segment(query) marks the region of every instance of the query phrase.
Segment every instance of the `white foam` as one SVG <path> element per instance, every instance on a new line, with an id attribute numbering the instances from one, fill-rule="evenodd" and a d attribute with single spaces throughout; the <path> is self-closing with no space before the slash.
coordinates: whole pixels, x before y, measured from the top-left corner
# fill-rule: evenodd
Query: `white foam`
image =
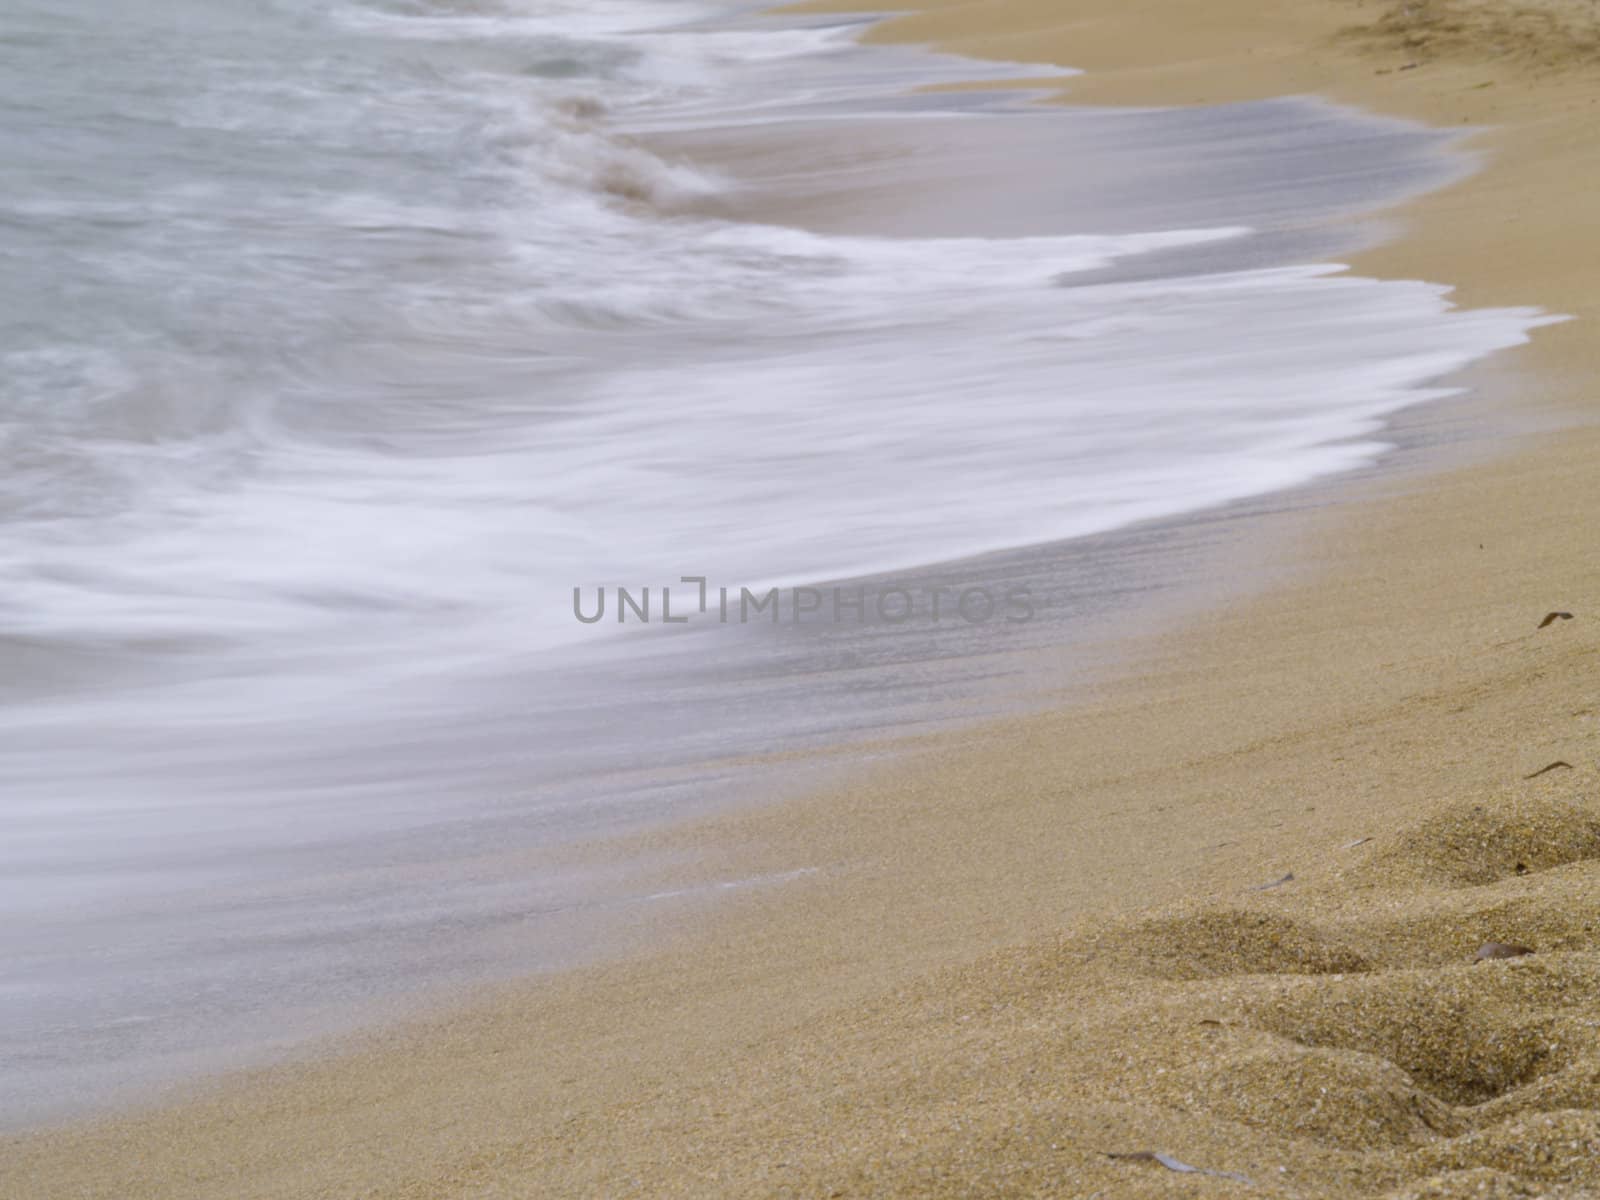
<path id="1" fill-rule="evenodd" d="M 567 599 L 573 586 L 630 585 L 700 571 L 760 584 L 839 577 L 1086 534 L 1284 487 L 1373 460 L 1383 450 L 1382 417 L 1442 392 L 1425 385 L 1491 351 L 1518 344 L 1541 318 L 1530 310 L 1454 310 L 1442 286 L 1353 278 L 1321 265 L 1127 284 L 1070 286 L 1072 275 L 1126 256 L 1232 236 L 1237 230 L 1091 238 L 896 240 L 823 238 L 785 229 L 683 225 L 680 254 L 625 265 L 587 291 L 581 312 L 546 313 L 591 327 L 568 330 L 575 366 L 536 378 L 563 410 L 539 420 L 542 397 L 510 396 L 477 434 L 466 414 L 446 453 L 321 445 L 269 427 L 249 477 L 217 492 L 150 494 L 141 510 L 37 542 L 8 542 L 8 625 L 29 636 L 133 642 L 197 636 L 269 640 L 410 638 L 432 624 L 457 648 L 475 626 L 483 656 L 595 634 L 571 620 Z"/>
<path id="2" fill-rule="evenodd" d="M 1384 415 L 1437 394 L 1433 379 L 1523 338 L 1542 318 L 1528 309 L 1457 312 L 1434 285 L 1354 279 L 1315 266 L 1107 286 L 1074 279 L 1110 263 L 1243 235 L 1237 228 L 1038 238 L 872 239 L 667 217 L 660 208 L 719 188 L 716 176 L 648 152 L 587 104 L 593 92 L 627 125 L 752 119 L 752 96 L 780 94 L 771 65 L 796 82 L 779 113 L 854 94 L 871 78 L 842 28 L 691 28 L 706 5 L 485 3 L 356 5 L 333 9 L 378 52 L 339 84 L 374 93 L 361 109 L 315 72 L 211 88 L 182 112 L 205 134 L 226 132 L 266 182 L 303 168 L 292 188 L 238 186 L 176 170 L 127 197 L 18 196 L 16 212 L 89 226 L 139 225 L 93 256 L 93 279 L 128 282 L 138 299 L 110 294 L 105 345 L 24 347 L 6 360 L 15 393 L 0 432 L 15 456 L 0 497 L 14 518 L 0 552 L 0 617 L 12 633 L 74 648 L 195 650 L 228 678 L 270 661 L 337 659 L 379 676 L 396 669 L 380 649 L 405 644 L 407 671 L 426 673 L 601 635 L 570 619 L 570 589 L 714 571 L 752 585 L 871 572 L 1098 531 L 1276 489 L 1374 459 Z M 169 349 L 140 327 L 116 355 L 129 308 L 161 315 L 170 301 Z M 293 155 L 234 136 L 255 122 L 295 129 Z M 578 63 L 576 81 L 520 72 L 557 50 Z M 890 56 L 959 74 L 981 68 Z M 438 55 L 419 68 L 411 44 Z"/>
<path id="3" fill-rule="evenodd" d="M 210 364 L 175 362 L 120 393 L 56 397 L 57 454 L 79 457 L 84 487 L 56 501 L 38 496 L 41 472 L 22 473 L 13 509 L 38 508 L 44 522 L 18 521 L 0 556 L 11 582 L 0 604 L 8 628 L 24 636 L 108 647 L 178 640 L 262 657 L 336 642 L 342 657 L 402 641 L 450 663 L 598 635 L 569 619 L 570 589 L 714 570 L 753 584 L 869 572 L 1103 530 L 1293 484 L 1375 458 L 1382 416 L 1432 395 L 1430 380 L 1522 338 L 1539 319 L 1529 310 L 1455 312 L 1437 286 L 1352 279 L 1318 266 L 1123 285 L 1070 286 L 1075 275 L 1140 255 L 1242 235 L 1238 228 L 1050 238 L 870 239 L 665 217 L 629 205 L 674 202 L 718 188 L 716 177 L 647 152 L 579 103 L 588 83 L 507 75 L 526 55 L 559 46 L 606 75 L 607 104 L 640 123 L 742 108 L 755 85 L 776 90 L 762 63 L 799 58 L 837 99 L 866 79 L 841 28 L 684 29 L 706 5 L 617 3 L 359 6 L 336 10 L 364 35 L 470 48 L 439 85 L 421 76 L 394 94 L 418 135 L 449 137 L 458 119 L 437 88 L 469 85 L 483 118 L 472 141 L 493 191 L 427 197 L 333 189 L 301 218 L 338 239 L 390 228 L 413 240 L 465 236 L 482 251 L 412 279 L 360 258 L 347 269 L 383 277 L 396 328 L 351 326 L 370 346 L 316 348 L 274 392 L 231 389 Z M 229 243 L 205 228 L 222 197 L 180 181 L 139 201 L 165 210 L 152 236 L 191 290 L 213 270 L 219 303 L 235 292 Z M 265 260 L 264 295 L 334 305 L 346 283 L 296 246 Z M 320 141 L 348 136 L 349 107 L 318 102 L 296 83 L 297 135 Z M 281 207 L 268 195 L 256 227 L 293 229 L 301 198 Z M 10 361 L 16 381 L 61 358 L 65 351 L 27 351 Z M 73 504 L 95 481 L 123 501 L 120 511 Z M 224 92 L 230 132 L 244 119 L 246 92 Z M 100 380 L 140 369 L 90 354 Z M 104 434 L 145 422 L 150 440 Z M 127 259 L 130 277 L 155 261 L 150 253 Z M 797 87 L 785 111 L 819 93 Z"/>

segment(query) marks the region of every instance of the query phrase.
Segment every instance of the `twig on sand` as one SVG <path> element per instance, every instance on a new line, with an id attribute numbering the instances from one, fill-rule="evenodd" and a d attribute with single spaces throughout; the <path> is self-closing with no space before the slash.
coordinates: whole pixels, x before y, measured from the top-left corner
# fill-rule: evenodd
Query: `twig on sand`
<path id="1" fill-rule="evenodd" d="M 1524 780 L 1531 780 L 1539 777 L 1551 771 L 1559 769 L 1574 769 L 1571 764 L 1563 760 L 1557 760 L 1538 770 L 1523 777 Z"/>
<path id="2" fill-rule="evenodd" d="M 1559 621 L 1566 621 L 1574 619 L 1574 613 L 1561 611 L 1549 611 L 1537 625 L 1535 632 L 1543 630 Z M 1494 648 L 1500 648 L 1523 642 L 1534 635 L 1529 633 L 1505 641 L 1494 643 Z"/>

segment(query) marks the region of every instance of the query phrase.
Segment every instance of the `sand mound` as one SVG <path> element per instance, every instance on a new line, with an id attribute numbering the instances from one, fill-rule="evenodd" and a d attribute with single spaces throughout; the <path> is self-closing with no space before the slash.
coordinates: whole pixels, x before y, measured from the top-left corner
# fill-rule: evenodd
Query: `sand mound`
<path id="1" fill-rule="evenodd" d="M 1097 944 L 1117 947 L 1099 961 L 1109 971 L 1172 980 L 1159 1000 L 1122 1000 L 1115 1077 L 1131 1097 L 1191 1114 L 1190 1128 L 1167 1151 L 1242 1171 L 1258 1185 L 1303 1195 L 1416 1197 L 1580 1195 L 1600 1187 L 1600 821 L 1576 802 L 1514 793 L 1477 803 L 1444 805 L 1390 839 L 1380 839 L 1364 863 L 1293 891 L 1263 894 L 1226 909 L 1185 906 L 1121 922 L 1100 933 Z M 1488 940 L 1525 942 L 1533 954 L 1474 963 L 1474 949 Z M 1261 1181 L 1262 1153 L 1242 1132 L 1275 1139 L 1278 1166 Z M 1296 1162 L 1314 1162 L 1313 1178 L 1294 1182 Z M 1142 967 L 1122 961 L 1135 953 L 1147 956 Z"/>
<path id="2" fill-rule="evenodd" d="M 1429 1148 L 1418 1156 L 1425 1162 L 1437 1163 L 1441 1168 L 1488 1167 L 1518 1178 L 1541 1182 L 1574 1183 L 1581 1174 L 1585 1183 L 1592 1183 L 1600 1156 L 1600 1113 L 1590 1109 L 1544 1113 L 1512 1120 Z"/>
<path id="3" fill-rule="evenodd" d="M 1454 891 L 1433 897 L 1413 896 L 1403 915 L 1393 920 L 1367 918 L 1362 921 L 1363 946 L 1376 967 L 1456 966 L 1471 962 L 1477 948 L 1488 943 L 1508 943 L 1531 947 L 1541 954 L 1592 948 L 1600 931 L 1600 862 L 1556 869 L 1525 884 L 1516 880 L 1489 888 Z M 1554 889 L 1564 894 L 1563 903 L 1552 904 L 1541 894 Z"/>
<path id="4" fill-rule="evenodd" d="M 1550 1016 L 1564 1005 L 1570 977 L 1535 958 L 1482 968 L 1470 966 L 1423 971 L 1387 973 L 1358 980 L 1329 981 L 1314 988 L 1299 988 L 1252 1007 L 1252 1022 L 1304 1045 L 1361 1051 L 1394 1063 L 1430 1093 L 1454 1105 L 1476 1105 L 1495 1098 L 1558 1066 L 1561 1040 Z"/>
<path id="5" fill-rule="evenodd" d="M 1459 1133 L 1464 1126 L 1450 1105 L 1426 1093 L 1396 1064 L 1376 1055 L 1325 1050 L 1285 1039 L 1236 1030 L 1219 1035 L 1218 1052 L 1164 1075 L 1156 1091 L 1174 1104 L 1199 1105 L 1213 1117 L 1349 1150 L 1420 1145 L 1440 1134 Z M 1265 1095 L 1274 1098 L 1270 1106 L 1259 1103 Z"/>
<path id="6" fill-rule="evenodd" d="M 1365 971 L 1369 965 L 1363 956 L 1307 923 L 1275 913 L 1238 907 L 1201 907 L 1119 924 L 1088 940 L 1092 954 L 1136 973 L 1169 980 L 1192 980 L 1244 974 L 1334 974 Z"/>
<path id="7" fill-rule="evenodd" d="M 1591 1107 L 1600 1093 L 1600 1057 L 1595 1056 L 1592 1046 L 1587 1053 L 1576 1056 L 1558 1071 L 1542 1076 L 1529 1085 L 1483 1107 L 1485 1120 L 1494 1115 Z M 1582 1045 L 1586 1040 L 1580 1029 L 1577 1037 L 1568 1037 L 1568 1044 Z"/>
<path id="8" fill-rule="evenodd" d="M 1450 805 L 1440 809 L 1371 858 L 1370 868 L 1383 876 L 1401 872 L 1459 885 L 1480 885 L 1577 862 L 1600 859 L 1600 816 L 1576 804 L 1529 795 L 1510 795 L 1490 801 Z"/>
<path id="9" fill-rule="evenodd" d="M 1514 1176 L 1488 1168 L 1476 1168 L 1464 1171 L 1449 1172 L 1431 1177 L 1387 1194 L 1384 1200 L 1510 1200 L 1547 1195 L 1543 1190 L 1537 1191 L 1528 1183 Z"/>
<path id="10" fill-rule="evenodd" d="M 1480 61 L 1510 59 L 1545 69 L 1600 63 L 1600 10 L 1588 0 L 1457 0 L 1405 0 L 1387 5 L 1378 19 L 1351 30 L 1351 36 L 1410 56 L 1415 61 L 1449 58 Z"/>
<path id="11" fill-rule="evenodd" d="M 1094 925 L 954 971 L 784 1045 L 771 1061 L 765 1094 L 822 1097 L 809 1105 L 773 1104 L 725 1129 L 698 1161 L 729 1179 L 762 1180 L 755 1194 L 865 1196 L 1072 1195 L 1454 1198 L 1600 1194 L 1600 821 L 1575 804 L 1517 795 L 1443 807 L 1373 847 L 1366 861 L 1320 875 L 1310 864 L 1293 887 L 1159 909 Z M 1473 962 L 1483 940 L 1527 939 L 1529 955 Z M 666 1192 L 735 1195 L 690 1172 Z M 760 1146 L 745 1162 L 729 1145 Z"/>

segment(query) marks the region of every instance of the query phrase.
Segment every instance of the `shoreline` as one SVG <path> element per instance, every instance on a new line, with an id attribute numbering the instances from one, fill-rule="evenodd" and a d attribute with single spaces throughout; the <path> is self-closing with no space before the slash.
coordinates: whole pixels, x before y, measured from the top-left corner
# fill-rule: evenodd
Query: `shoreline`
<path id="1" fill-rule="evenodd" d="M 1073 63 L 1083 74 L 1041 85 L 1060 104 L 1199 107 L 1309 93 L 1382 116 L 1403 117 L 1440 130 L 1466 128 L 1465 152 L 1480 160 L 1471 176 L 1380 213 L 1404 231 L 1348 259 L 1352 273 L 1387 278 L 1431 279 L 1448 284 L 1461 307 L 1528 305 L 1581 316 L 1589 305 L 1583 266 L 1564 251 L 1571 238 L 1593 233 L 1600 220 L 1582 210 L 1569 152 L 1579 149 L 1584 108 L 1598 103 L 1581 81 L 1586 45 L 1561 48 L 1564 28 L 1532 26 L 1509 53 L 1489 53 L 1465 30 L 1439 42 L 1398 25 L 1403 11 L 1416 9 L 1421 27 L 1436 15 L 1442 25 L 1456 8 L 1493 13 L 1504 7 L 1490 0 L 1410 5 L 1374 0 L 1293 0 L 1266 18 L 1250 5 L 1230 0 L 1175 22 L 1175 5 L 1161 2 L 1107 14 L 1091 4 L 1075 6 L 1078 16 L 1052 21 L 1050 5 L 1033 0 L 1005 4 L 1000 33 L 985 37 L 973 29 L 996 5 L 954 0 L 911 0 L 877 7 L 887 17 L 866 32 L 863 41 L 919 44 L 981 60 L 1011 58 L 1025 46 L 1042 60 Z M 1539 338 L 1542 363 L 1576 352 L 1582 336 L 1571 325 Z M 1567 219 L 1534 221 L 1505 202 L 1512 196 L 1541 196 L 1540 216 L 1559 209 Z M 779 10 L 801 13 L 850 12 L 851 0 L 814 0 Z M 1523 11 L 1564 11 L 1562 0 L 1545 0 Z M 1498 244 L 1486 255 L 1479 233 L 1493 232 Z M 1600 19 L 1590 15 L 1583 26 L 1592 35 Z"/>
<path id="2" fill-rule="evenodd" d="M 831 1039 L 848 1042 L 864 1065 L 832 1064 L 830 1078 L 859 1080 L 875 1063 L 886 1075 L 914 1041 L 895 1041 L 908 1001 L 891 991 L 993 946 L 1046 938 L 1069 921 L 1191 895 L 1233 895 L 1267 865 L 1314 859 L 1328 847 L 1394 823 L 1393 807 L 1475 794 L 1562 757 L 1574 759 L 1564 789 L 1594 779 L 1575 746 L 1591 735 L 1568 717 L 1559 727 L 1547 715 L 1593 680 L 1589 639 L 1578 621 L 1537 640 L 1526 639 L 1544 608 L 1578 608 L 1595 553 L 1583 545 L 1583 514 L 1598 500 L 1584 462 L 1600 443 L 1593 428 L 1294 519 L 1292 581 L 1141 646 L 1138 664 L 1088 705 L 940 737 L 924 757 L 781 809 L 741 812 L 649 838 L 656 848 L 700 849 L 714 829 L 720 862 L 791 869 L 797 857 L 817 859 L 818 879 L 754 896 L 653 958 L 578 971 L 535 996 L 512 987 L 474 1012 L 441 1017 L 395 1040 L 381 1035 L 349 1059 L 276 1068 L 246 1094 L 224 1085 L 185 1109 L 30 1137 L 14 1145 L 38 1172 L 29 1194 L 114 1185 L 118 1196 L 204 1194 L 218 1179 L 239 1184 L 230 1195 L 309 1194 L 360 1185 L 385 1195 L 459 1194 L 510 1179 L 574 1195 L 603 1191 L 746 1193 L 799 1185 L 790 1176 L 755 1176 L 722 1109 L 741 1094 L 779 1117 L 815 1112 L 820 1096 L 788 1081 L 783 1044 L 805 1045 L 809 1070 Z M 1565 185 L 1567 212 L 1581 218 L 1586 190 L 1570 169 L 1531 169 L 1528 142 L 1577 141 L 1560 116 L 1521 96 L 1519 122 L 1545 122 L 1544 138 L 1519 144 L 1506 129 L 1488 169 L 1400 211 L 1409 234 L 1353 261 L 1361 273 L 1459 282 L 1462 304 L 1535 304 L 1585 319 L 1541 332 L 1514 369 L 1539 381 L 1533 414 L 1572 413 L 1593 376 L 1594 354 L 1582 342 L 1594 305 L 1582 303 L 1582 255 L 1552 256 L 1564 238 L 1548 224 L 1548 205 L 1513 247 L 1466 256 L 1513 186 Z M 1300 69 L 1293 55 L 1278 53 L 1250 79 L 1212 63 L 1159 70 L 1098 68 L 1091 61 L 1064 89 L 1071 103 L 1240 97 Z M 1445 63 L 1393 77 L 1343 46 L 1319 67 L 1317 92 L 1390 111 L 1404 102 L 1443 118 L 1465 78 L 1489 68 Z M 1346 4 L 1298 3 L 1281 23 L 1294 37 L 1350 17 Z M 818 1152 L 815 1179 L 846 1178 L 888 1151 L 859 1150 L 854 1164 Z M 928 40 L 922 31 L 960 14 L 882 25 L 873 36 Z M 384 1145 L 401 1130 L 416 1138 L 407 1164 L 380 1165 Z M 108 1157 L 138 1153 L 151 1176 L 119 1181 Z M 559 1031 L 561 1045 L 532 1054 L 517 1047 Z M 482 1096 L 484 1067 L 515 1064 Z M 340 1123 L 325 1120 L 330 1105 L 350 1105 Z"/>

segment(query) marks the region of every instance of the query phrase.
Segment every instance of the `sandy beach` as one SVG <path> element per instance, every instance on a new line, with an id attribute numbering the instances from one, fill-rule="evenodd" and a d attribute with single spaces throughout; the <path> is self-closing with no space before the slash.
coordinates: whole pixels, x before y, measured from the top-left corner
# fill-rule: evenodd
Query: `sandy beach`
<path id="1" fill-rule="evenodd" d="M 1074 104 L 1215 104 L 1304 92 L 1446 128 L 1472 126 L 1484 169 L 1391 215 L 1395 236 L 1351 264 L 1362 274 L 1453 283 L 1463 305 L 1533 305 L 1573 316 L 1473 377 L 1528 430 L 1491 461 L 1349 489 L 1341 503 L 1281 514 L 1263 548 L 1272 590 L 1148 636 L 1133 628 L 1113 650 L 1124 665 L 1088 702 L 924 742 L 819 792 L 642 836 L 635 847 L 689 864 L 661 874 L 661 887 L 782 875 L 789 883 L 727 892 L 693 922 L 639 919 L 624 959 L 502 989 L 449 1014 L 339 1046 L 338 1054 L 208 1084 L 167 1106 L 9 1140 L 0 1154 L 0 1194 L 22 1197 L 957 1196 L 991 1195 L 1582 1196 L 1600 1188 L 1600 805 L 1600 635 L 1592 599 L 1599 567 L 1595 324 L 1600 16 L 1579 0 L 1245 3 L 972 0 L 921 3 L 868 36 L 1083 68 L 1061 97 Z"/>

